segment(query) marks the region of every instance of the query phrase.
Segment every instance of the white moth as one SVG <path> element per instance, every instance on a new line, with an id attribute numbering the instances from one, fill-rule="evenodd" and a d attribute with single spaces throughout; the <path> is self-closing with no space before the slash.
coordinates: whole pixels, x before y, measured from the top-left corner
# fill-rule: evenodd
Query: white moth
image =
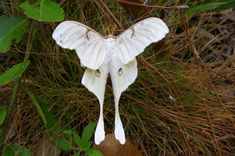
<path id="1" fill-rule="evenodd" d="M 103 107 L 105 88 L 108 76 L 110 74 L 112 83 L 115 105 L 115 129 L 114 131 L 115 137 L 121 144 L 125 144 L 125 135 L 122 123 L 120 118 L 118 105 L 121 94 L 124 91 L 134 82 L 137 76 L 137 62 L 135 57 L 144 51 L 145 48 L 152 43 L 160 40 L 165 37 L 169 30 L 165 23 L 160 18 L 150 17 L 135 24 L 118 36 L 114 36 L 110 35 L 106 36 L 101 35 L 89 27 L 78 22 L 72 21 L 66 21 L 58 25 L 58 26 L 53 33 L 53 37 L 58 45 L 64 48 L 67 48 L 71 50 L 75 50 L 83 66 L 87 67 L 82 79 L 82 84 L 99 99 L 100 107 L 100 113 L 99 118 L 95 132 L 95 143 L 100 144 L 105 138 L 103 115 Z"/>

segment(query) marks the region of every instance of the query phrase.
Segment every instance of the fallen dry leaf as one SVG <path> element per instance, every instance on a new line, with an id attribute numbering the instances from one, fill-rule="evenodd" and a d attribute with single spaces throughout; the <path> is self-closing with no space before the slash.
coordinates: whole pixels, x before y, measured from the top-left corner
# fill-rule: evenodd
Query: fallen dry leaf
<path id="1" fill-rule="evenodd" d="M 104 141 L 99 145 L 94 145 L 94 149 L 95 148 L 100 151 L 105 155 L 103 156 L 142 156 L 141 152 L 128 140 L 125 141 L 127 142 L 123 145 L 120 144 L 115 138 L 114 134 L 107 134 Z"/>

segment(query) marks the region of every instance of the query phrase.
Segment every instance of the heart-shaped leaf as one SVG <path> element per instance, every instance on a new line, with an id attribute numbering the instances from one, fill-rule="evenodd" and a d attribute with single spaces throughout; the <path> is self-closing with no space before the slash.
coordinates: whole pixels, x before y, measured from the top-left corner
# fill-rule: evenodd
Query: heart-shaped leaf
<path id="1" fill-rule="evenodd" d="M 40 3 L 31 4 L 27 1 L 23 2 L 20 6 L 24 11 L 25 14 L 29 17 L 35 19 L 39 21 L 56 22 L 64 20 L 64 12 L 60 5 L 55 2 L 54 2 L 50 0 L 41 0 Z"/>

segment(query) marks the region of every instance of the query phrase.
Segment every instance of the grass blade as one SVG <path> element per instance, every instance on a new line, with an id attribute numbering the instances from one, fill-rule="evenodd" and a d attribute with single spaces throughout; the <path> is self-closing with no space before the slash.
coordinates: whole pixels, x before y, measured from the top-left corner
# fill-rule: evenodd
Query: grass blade
<path id="1" fill-rule="evenodd" d="M 1 126 L 4 121 L 6 116 L 6 110 L 7 112 L 6 107 L 0 107 L 0 124 Z"/>
<path id="2" fill-rule="evenodd" d="M 198 5 L 194 7 L 188 9 L 182 14 L 187 15 L 192 15 L 194 14 L 203 12 L 211 10 L 217 9 L 221 7 L 226 4 L 228 3 L 224 1 L 225 2 L 215 2 L 209 3 Z"/>
<path id="3" fill-rule="evenodd" d="M 50 112 L 48 107 L 46 103 L 42 102 L 39 98 L 35 97 L 32 93 L 28 91 L 28 94 L 33 103 L 36 107 L 37 110 L 43 121 L 49 135 L 53 135 L 55 131 L 56 125 L 57 125 L 56 120 L 53 114 Z"/>

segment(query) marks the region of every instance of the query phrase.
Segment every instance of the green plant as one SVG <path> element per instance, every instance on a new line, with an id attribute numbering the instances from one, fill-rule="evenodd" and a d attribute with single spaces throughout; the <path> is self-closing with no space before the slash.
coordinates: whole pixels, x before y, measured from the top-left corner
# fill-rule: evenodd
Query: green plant
<path id="1" fill-rule="evenodd" d="M 184 11 L 184 15 L 191 15 L 204 12 L 206 11 L 219 10 L 225 9 L 232 8 L 235 6 L 235 1 L 233 0 L 220 0 L 222 1 L 210 2 L 206 2 L 202 4 L 198 4 Z"/>
<path id="2" fill-rule="evenodd" d="M 9 144 L 11 145 L 6 146 L 2 153 L 2 156 L 31 156 L 31 152 L 30 149 L 29 149 L 25 147 L 20 146 L 13 144 Z"/>
<path id="3" fill-rule="evenodd" d="M 120 103 L 120 111 L 127 137 L 137 145 L 145 155 L 153 156 L 157 155 L 180 155 L 184 156 L 193 155 L 231 155 L 235 154 L 234 143 L 235 134 L 234 125 L 234 98 L 232 90 L 234 83 L 234 57 L 229 53 L 234 51 L 234 21 L 233 10 L 217 11 L 218 9 L 204 10 L 200 14 L 194 13 L 189 15 L 192 19 L 184 18 L 179 9 L 167 9 L 142 8 L 147 11 L 147 16 L 161 17 L 171 29 L 165 40 L 158 44 L 150 45 L 138 59 L 139 75 L 135 83 L 124 93 Z M 59 48 L 52 39 L 52 32 L 58 23 L 38 20 L 26 14 L 25 10 L 18 5 L 25 0 L 0 0 L 0 15 L 16 19 L 20 17 L 28 21 L 27 27 L 19 29 L 22 34 L 21 40 L 14 38 L 10 41 L 9 51 L 0 51 L 0 75 L 19 63 L 30 60 L 30 64 L 24 72 L 4 85 L 0 84 L 0 124 L 0 156 L 8 146 L 13 145 L 30 148 L 33 155 L 35 146 L 49 144 L 48 148 L 58 148 L 51 145 L 52 139 L 65 139 L 69 146 L 72 150 L 68 152 L 63 152 L 59 155 L 67 156 L 75 153 L 79 153 L 79 149 L 72 139 L 68 139 L 63 133 L 63 129 L 74 130 L 82 137 L 83 126 L 92 121 L 97 121 L 99 114 L 98 100 L 84 88 L 80 82 L 84 71 L 81 67 L 75 52 Z M 66 19 L 78 21 L 91 27 L 103 35 L 108 35 L 110 31 L 116 36 L 135 22 L 116 0 L 85 0 L 53 0 L 63 8 Z M 114 113 L 113 96 L 110 83 L 108 81 L 106 91 L 104 111 L 107 131 L 112 132 Z M 192 8 L 205 3 L 220 2 L 226 2 L 222 1 L 189 0 L 181 1 L 166 0 L 168 1 L 149 0 L 147 6 L 179 6 L 186 3 Z M 193 47 L 205 64 L 204 69 L 197 65 L 192 57 Z M 39 112 L 51 112 L 56 120 L 56 124 L 45 115 L 43 120 Z M 40 8 L 41 0 L 28 0 L 30 6 L 36 6 Z M 6 47 L 5 42 L 0 41 L 0 47 Z M 35 97 L 30 99 L 27 90 Z M 190 46 L 189 38 L 191 38 L 194 47 Z M 3 27 L 0 23 L 0 33 Z M 43 105 L 47 105 L 46 111 Z M 41 17 L 45 16 L 41 12 Z M 140 18 L 144 18 L 142 13 Z M 189 32 L 187 37 L 185 32 Z M 36 99 L 36 103 L 32 99 Z"/>
<path id="4" fill-rule="evenodd" d="M 57 130 L 58 129 L 56 120 L 52 112 L 49 111 L 48 104 L 46 101 L 42 101 L 39 97 L 35 97 L 30 91 L 27 91 L 29 96 L 36 108 L 38 113 L 41 117 L 42 119 L 48 134 L 51 136 L 55 135 Z"/>
<path id="5" fill-rule="evenodd" d="M 10 17 L 6 16 L 2 15 L 4 16 L 0 16 L 0 53 L 4 53 L 10 50 L 11 45 L 14 41 L 17 43 L 19 43 L 23 36 L 24 32 L 28 26 L 29 22 L 27 18 L 22 16 L 16 17 Z M 41 0 L 39 3 L 31 5 L 28 1 L 23 2 L 20 6 L 21 8 L 25 10 L 25 14 L 30 17 L 36 20 L 41 21 L 49 21 L 47 22 L 62 21 L 64 18 L 64 12 L 62 8 L 56 3 L 52 1 L 48 0 Z M 15 65 L 14 66 L 3 73 L 0 74 L 0 85 L 5 85 L 10 82 L 20 77 L 27 68 L 30 63 L 28 59 L 29 55 L 25 55 L 24 63 L 20 63 Z M 7 113 L 6 114 L 6 109 L 1 109 L 0 115 L 1 117 L 0 124 L 2 124 L 4 120 Z M 16 93 L 18 89 L 19 81 L 17 81 L 15 89 L 15 93 Z M 14 99 L 16 95 L 14 93 L 13 99 Z M 11 103 L 15 102 L 13 100 Z"/>
<path id="6" fill-rule="evenodd" d="M 92 123 L 88 124 L 83 130 L 81 138 L 76 131 L 71 130 L 61 130 L 62 128 L 59 127 L 54 116 L 51 111 L 49 111 L 48 105 L 49 104 L 44 101 L 39 98 L 40 97 L 36 97 L 29 91 L 27 91 L 29 96 L 36 108 L 38 113 L 41 117 L 45 126 L 46 130 L 50 137 L 54 138 L 54 143 L 57 147 L 63 151 L 68 152 L 73 152 L 76 156 L 80 155 L 81 151 L 86 153 L 90 156 L 102 156 L 102 153 L 92 148 L 91 146 L 93 142 L 91 139 L 93 135 L 95 127 L 96 127 L 96 123 Z M 59 137 L 61 132 L 62 131 L 63 137 L 61 138 L 60 136 L 58 139 L 58 135 Z"/>
<path id="7" fill-rule="evenodd" d="M 0 76 L 0 85 L 5 85 L 14 80 L 20 77 L 27 68 L 29 66 L 30 62 L 31 61 L 27 60 L 25 62 L 17 64 L 12 67 L 2 74 Z"/>
<path id="8" fill-rule="evenodd" d="M 27 26 L 28 26 L 29 22 L 25 17 L 16 17 L 0 16 L 0 24 L 1 22 L 0 29 L 0 53 L 3 53 L 9 51 L 10 49 L 11 44 L 14 39 L 16 43 L 19 43 Z"/>
<path id="9" fill-rule="evenodd" d="M 15 42 L 15 43 L 19 43 L 24 36 L 24 33 L 27 29 L 30 23 L 27 17 L 19 16 L 8 16 L 2 15 L 0 18 L 0 53 L 6 53 L 11 49 L 11 45 Z M 21 81 L 20 80 L 22 75 L 26 70 L 30 63 L 28 50 L 30 50 L 30 46 L 25 48 L 25 52 L 26 51 L 24 59 L 22 63 L 16 64 L 14 65 L 3 73 L 0 73 L 0 87 L 9 83 L 16 80 L 14 89 L 13 90 L 11 99 L 6 106 L 0 106 L 0 125 L 2 125 L 8 114 L 10 114 L 13 105 L 17 96 L 17 92 L 18 92 Z M 28 1 L 23 2 L 20 6 L 24 10 L 26 15 L 29 17 L 39 21 L 45 21 L 49 22 L 62 21 L 64 18 L 64 12 L 62 8 L 55 2 L 48 0 L 41 0 L 37 3 L 32 5 L 28 3 Z M 49 133 L 53 133 L 53 129 L 55 122 L 53 122 L 53 118 L 50 113 L 46 109 L 45 105 L 38 105 L 33 95 L 29 93 L 30 96 L 36 106 L 37 110 L 42 112 L 41 115 L 46 114 L 45 119 L 43 118 Z M 15 145 L 11 145 L 6 147 L 4 151 L 4 156 L 19 155 L 25 156 L 31 154 L 23 147 L 17 148 L 19 147 Z"/>
<path id="10" fill-rule="evenodd" d="M 6 116 L 6 107 L 0 107 L 0 124 L 1 126 L 4 121 Z"/>
<path id="11" fill-rule="evenodd" d="M 64 12 L 62 8 L 57 3 L 50 0 L 40 0 L 40 2 L 35 4 L 30 4 L 30 2 L 26 1 L 21 4 L 20 6 L 24 11 L 27 16 L 31 18 L 35 19 L 39 21 L 44 21 L 51 22 L 62 21 L 64 18 Z"/>
<path id="12" fill-rule="evenodd" d="M 67 151 L 73 152 L 73 156 L 80 156 L 81 153 L 84 152 L 89 156 L 102 156 L 103 154 L 91 146 L 93 141 L 91 141 L 92 135 L 93 137 L 94 130 L 96 126 L 96 123 L 89 123 L 83 130 L 81 137 L 79 135 L 76 131 L 72 130 L 64 130 L 63 132 L 64 138 L 62 139 L 60 138 L 55 140 L 54 143 L 57 147 L 64 151 L 69 152 Z"/>

